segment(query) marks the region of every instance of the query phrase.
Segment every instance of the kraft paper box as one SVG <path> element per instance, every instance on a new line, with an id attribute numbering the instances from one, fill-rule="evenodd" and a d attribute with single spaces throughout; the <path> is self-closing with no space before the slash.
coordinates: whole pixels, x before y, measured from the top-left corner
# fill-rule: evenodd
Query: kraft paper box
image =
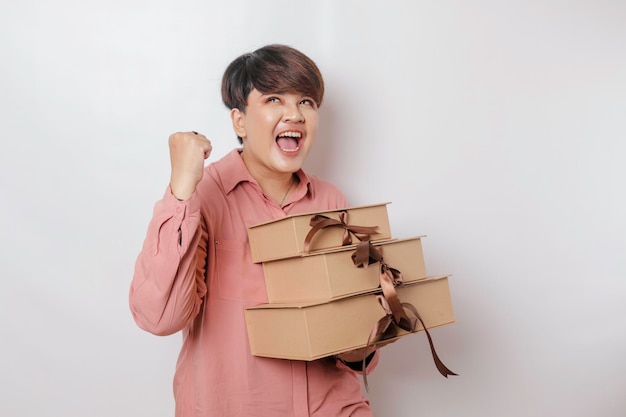
<path id="1" fill-rule="evenodd" d="M 387 210 L 386 203 L 372 205 L 353 207 L 341 209 L 291 215 L 287 217 L 253 226 L 248 229 L 248 234 L 251 247 L 252 260 L 256 263 L 299 256 L 305 253 L 304 246 L 305 239 L 311 228 L 310 221 L 317 213 L 339 221 L 341 211 L 347 212 L 347 224 L 357 226 L 378 226 L 377 232 L 371 236 L 370 241 L 377 241 L 390 239 L 391 235 Z M 316 251 L 341 247 L 344 229 L 340 227 L 327 227 L 317 232 L 311 242 L 310 251 Z M 358 243 L 358 239 L 353 237 L 353 243 Z"/>
<path id="2" fill-rule="evenodd" d="M 274 261 L 264 262 L 263 266 L 269 303 L 284 303 L 334 299 L 353 294 L 374 290 L 379 286 L 380 264 L 374 263 L 365 268 L 356 268 L 351 257 L 356 248 L 352 247 L 347 249 L 336 249 L 305 256 Z M 403 274 L 404 283 L 426 278 L 426 271 L 420 236 L 415 238 L 399 239 L 373 244 L 382 252 L 383 260 L 389 267 L 397 269 Z"/>
<path id="3" fill-rule="evenodd" d="M 380 305 L 374 293 L 366 293 L 332 301 L 316 303 L 266 304 L 246 309 L 245 312 L 251 353 L 256 356 L 309 361 L 337 354 L 366 346 L 372 327 L 386 314 Z M 429 278 L 398 287 L 397 292 L 401 301 L 411 303 L 417 310 L 424 321 L 428 329 L 453 323 L 454 318 L 447 276 Z M 412 334 L 400 329 L 395 339 Z M 418 330 L 424 330 L 419 323 Z"/>

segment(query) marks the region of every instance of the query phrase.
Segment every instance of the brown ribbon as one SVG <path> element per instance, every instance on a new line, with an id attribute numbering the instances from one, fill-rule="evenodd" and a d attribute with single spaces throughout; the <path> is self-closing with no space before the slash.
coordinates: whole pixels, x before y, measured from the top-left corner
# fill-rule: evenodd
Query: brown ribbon
<path id="1" fill-rule="evenodd" d="M 437 355 L 432 338 L 425 324 L 414 306 L 409 303 L 404 303 L 399 300 L 396 287 L 402 285 L 403 281 L 402 273 L 397 269 L 389 267 L 383 260 L 382 251 L 375 247 L 369 242 L 360 242 L 352 256 L 355 267 L 367 267 L 370 263 L 380 262 L 380 286 L 383 294 L 376 297 L 387 314 L 376 323 L 370 333 L 366 346 L 366 353 L 370 348 L 372 344 L 381 341 L 395 337 L 399 328 L 412 333 L 416 331 L 419 320 L 427 336 L 434 362 L 439 372 L 446 378 L 450 375 L 457 375 L 445 366 Z M 362 368 L 364 387 L 368 390 L 365 358 L 363 359 Z M 412 317 L 408 316 L 407 312 L 411 313 Z"/>
<path id="2" fill-rule="evenodd" d="M 342 244 L 344 246 L 352 244 L 351 234 L 361 241 L 369 241 L 371 235 L 377 232 L 378 226 L 359 226 L 347 224 L 348 211 L 339 211 L 339 220 L 333 219 L 319 214 L 312 217 L 310 221 L 311 228 L 306 237 L 304 243 L 304 252 L 306 253 L 310 252 L 310 247 L 314 236 L 322 229 L 328 227 L 340 227 L 344 229 Z"/>
<path id="3" fill-rule="evenodd" d="M 408 331 L 415 326 L 403 310 L 397 295 L 396 287 L 402 284 L 403 280 L 402 273 L 398 270 L 387 265 L 383 260 L 382 251 L 374 246 L 368 241 L 359 244 L 352 256 L 353 262 L 357 267 L 366 267 L 370 264 L 379 262 L 380 266 L 380 270 L 379 281 L 383 294 L 389 305 L 395 322 L 402 328 Z"/>

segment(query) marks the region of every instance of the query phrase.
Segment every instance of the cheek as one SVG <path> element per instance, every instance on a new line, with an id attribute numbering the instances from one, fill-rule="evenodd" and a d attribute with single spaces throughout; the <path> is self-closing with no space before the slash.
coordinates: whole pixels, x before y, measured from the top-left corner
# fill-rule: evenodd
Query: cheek
<path id="1" fill-rule="evenodd" d="M 316 132 L 318 127 L 319 120 L 319 116 L 317 112 L 311 112 L 311 113 L 307 115 L 306 114 L 306 118 L 307 128 L 309 132 Z"/>
<path id="2" fill-rule="evenodd" d="M 257 138 L 268 137 L 272 136 L 273 128 L 272 117 L 265 115 L 260 115 L 260 116 L 248 119 L 247 130 L 248 135 Z"/>
<path id="3" fill-rule="evenodd" d="M 313 126 L 309 126 L 307 130 L 307 134 L 310 139 L 315 139 L 317 134 L 318 128 L 317 124 Z"/>

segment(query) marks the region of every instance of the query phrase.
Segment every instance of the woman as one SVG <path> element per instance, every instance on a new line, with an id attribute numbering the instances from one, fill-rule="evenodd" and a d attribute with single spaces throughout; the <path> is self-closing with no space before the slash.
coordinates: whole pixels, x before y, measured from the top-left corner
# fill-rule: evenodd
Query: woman
<path id="1" fill-rule="evenodd" d="M 229 417 L 372 416 L 369 403 L 361 394 L 361 385 L 354 369 L 359 369 L 366 352 L 361 350 L 310 362 L 255 357 L 250 354 L 244 318 L 245 307 L 267 302 L 262 266 L 252 262 L 247 236 L 247 227 L 291 214 L 347 207 L 345 196 L 332 184 L 305 173 L 301 167 L 316 137 L 318 124 L 318 108 L 322 102 L 324 91 L 323 79 L 315 63 L 299 51 L 283 45 L 269 45 L 235 59 L 225 71 L 222 82 L 222 99 L 229 109 L 234 130 L 242 146 L 204 168 L 204 161 L 211 154 L 211 142 L 196 131 L 170 135 L 171 179 L 163 199 L 157 202 L 142 250 L 138 257 L 130 293 L 130 306 L 134 319 L 141 328 L 158 335 L 167 335 L 183 331 L 183 341 L 174 380 L 177 417 Z M 377 363 L 375 351 L 367 357 L 369 372 Z"/>

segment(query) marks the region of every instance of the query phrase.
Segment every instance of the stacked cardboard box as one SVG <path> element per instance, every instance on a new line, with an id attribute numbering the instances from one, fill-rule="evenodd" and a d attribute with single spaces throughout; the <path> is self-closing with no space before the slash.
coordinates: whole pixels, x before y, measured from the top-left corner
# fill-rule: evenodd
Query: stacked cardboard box
<path id="1" fill-rule="evenodd" d="M 427 276 L 421 242 L 422 236 L 405 239 L 394 239 L 391 235 L 386 203 L 296 215 L 250 227 L 249 234 L 253 260 L 263 264 L 269 303 L 249 308 L 245 310 L 251 353 L 257 356 L 301 360 L 312 360 L 364 347 L 368 344 L 372 329 L 381 318 L 390 315 L 381 306 L 381 292 L 380 283 L 382 271 L 390 268 L 401 273 L 402 283 L 396 283 L 394 290 L 400 302 L 410 304 L 418 310 L 421 318 L 411 332 L 398 328 L 392 338 L 404 337 L 412 332 L 453 323 L 454 319 L 447 276 Z M 357 248 L 364 249 L 361 240 L 382 257 L 357 268 L 355 259 Z"/>

